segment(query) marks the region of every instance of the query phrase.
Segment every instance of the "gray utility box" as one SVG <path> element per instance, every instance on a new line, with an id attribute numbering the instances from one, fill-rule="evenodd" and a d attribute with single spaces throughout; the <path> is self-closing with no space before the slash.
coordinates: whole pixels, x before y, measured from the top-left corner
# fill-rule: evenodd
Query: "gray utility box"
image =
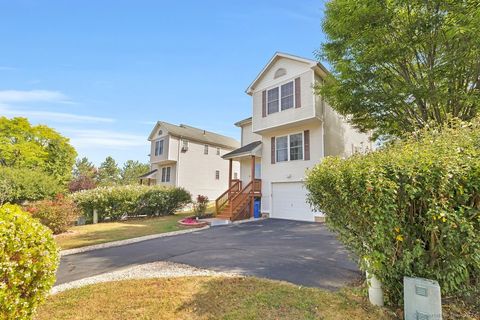
<path id="1" fill-rule="evenodd" d="M 437 281 L 427 279 L 419 278 L 404 277 L 404 312 L 405 320 L 442 320 L 441 295 L 440 287 Z"/>

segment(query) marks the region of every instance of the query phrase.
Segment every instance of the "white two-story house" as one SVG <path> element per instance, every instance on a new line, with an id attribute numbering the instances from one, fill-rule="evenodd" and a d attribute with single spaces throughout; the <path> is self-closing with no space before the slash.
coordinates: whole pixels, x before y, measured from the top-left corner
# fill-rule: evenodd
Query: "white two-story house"
<path id="1" fill-rule="evenodd" d="M 236 178 L 239 174 L 239 163 L 234 163 L 230 168 L 228 163 L 221 157 L 239 147 L 240 143 L 232 138 L 183 124 L 177 126 L 166 122 L 158 121 L 154 127 L 148 139 L 151 143 L 150 161 L 151 171 L 140 177 L 142 183 L 181 187 L 189 191 L 193 197 L 204 195 L 213 200 L 217 197 L 228 187 L 229 177 Z"/>
<path id="2" fill-rule="evenodd" d="M 253 199 L 261 199 L 261 212 L 273 218 L 277 218 L 310 221 L 323 221 L 322 213 L 313 212 L 306 200 L 306 191 L 303 183 L 307 171 L 327 156 L 334 155 L 346 157 L 356 152 L 363 152 L 373 147 L 369 136 L 355 130 L 319 96 L 315 95 L 313 87 L 316 83 L 321 83 L 328 71 L 316 61 L 282 53 L 276 53 L 247 89 L 246 93 L 252 97 L 252 116 L 236 123 L 241 129 L 241 147 L 223 156 L 233 167 L 236 161 L 240 162 L 240 175 L 238 181 L 231 177 L 231 186 L 227 194 L 217 200 L 217 209 L 220 216 L 233 220 L 245 218 L 252 215 Z"/>

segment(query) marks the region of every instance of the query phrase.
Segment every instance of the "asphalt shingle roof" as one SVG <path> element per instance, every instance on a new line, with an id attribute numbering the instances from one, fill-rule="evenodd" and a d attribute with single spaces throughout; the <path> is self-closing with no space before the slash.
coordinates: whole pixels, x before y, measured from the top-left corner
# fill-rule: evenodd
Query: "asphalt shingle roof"
<path id="1" fill-rule="evenodd" d="M 229 158 L 246 153 L 252 152 L 255 148 L 262 144 L 262 142 L 260 141 L 254 141 L 231 152 L 224 155 L 223 158 Z"/>

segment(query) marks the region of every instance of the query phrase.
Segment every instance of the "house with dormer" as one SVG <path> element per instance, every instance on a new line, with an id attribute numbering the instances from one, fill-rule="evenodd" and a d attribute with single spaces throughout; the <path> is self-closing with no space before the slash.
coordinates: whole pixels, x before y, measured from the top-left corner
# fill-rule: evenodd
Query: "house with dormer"
<path id="1" fill-rule="evenodd" d="M 150 154 L 150 172 L 140 177 L 141 184 L 182 187 L 189 191 L 193 197 L 203 195 L 214 201 L 229 185 L 229 180 L 237 178 L 239 174 L 239 163 L 235 163 L 230 166 L 222 157 L 226 154 L 240 147 L 240 143 L 233 138 L 184 124 L 176 125 L 161 121 L 157 121 L 148 138 L 151 147 Z"/>
<path id="2" fill-rule="evenodd" d="M 251 116 L 234 124 L 241 129 L 241 146 L 222 156 L 229 164 L 230 169 L 240 163 L 240 174 L 236 177 L 230 175 L 228 187 L 216 202 L 218 216 L 232 220 L 244 219 L 253 216 L 254 200 L 260 201 L 260 210 L 263 215 L 275 218 L 308 221 L 323 221 L 323 213 L 313 211 L 306 200 L 307 192 L 303 183 L 306 173 L 311 168 L 328 156 L 336 156 L 347 157 L 356 152 L 364 152 L 372 148 L 372 143 L 368 134 L 358 132 L 340 115 L 335 111 L 319 96 L 314 93 L 314 85 L 322 83 L 328 73 L 327 69 L 316 61 L 282 53 L 276 53 L 247 88 L 246 92 L 252 99 Z"/>

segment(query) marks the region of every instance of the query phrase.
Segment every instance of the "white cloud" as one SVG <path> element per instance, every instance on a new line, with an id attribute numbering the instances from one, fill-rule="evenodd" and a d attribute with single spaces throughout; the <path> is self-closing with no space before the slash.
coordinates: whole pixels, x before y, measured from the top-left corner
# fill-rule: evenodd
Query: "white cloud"
<path id="1" fill-rule="evenodd" d="M 83 129 L 73 130 L 67 129 L 69 130 L 64 130 L 68 135 L 72 144 L 78 148 L 99 148 L 118 149 L 135 147 L 148 145 L 145 136 L 109 130 L 89 129 Z"/>
<path id="2" fill-rule="evenodd" d="M 43 120 L 48 120 L 58 122 L 89 122 L 106 123 L 110 123 L 115 122 L 115 119 L 111 118 L 100 117 L 81 115 L 69 113 L 56 112 L 46 111 L 30 110 L 26 109 L 13 109 L 6 105 L 0 105 L 0 115 L 16 117 L 26 117 L 30 119 Z"/>
<path id="3" fill-rule="evenodd" d="M 13 90 L 0 90 L 0 103 L 5 103 L 28 102 L 44 102 L 67 103 L 71 103 L 67 96 L 62 93 L 58 91 L 40 90 L 31 90 L 27 91 Z"/>

